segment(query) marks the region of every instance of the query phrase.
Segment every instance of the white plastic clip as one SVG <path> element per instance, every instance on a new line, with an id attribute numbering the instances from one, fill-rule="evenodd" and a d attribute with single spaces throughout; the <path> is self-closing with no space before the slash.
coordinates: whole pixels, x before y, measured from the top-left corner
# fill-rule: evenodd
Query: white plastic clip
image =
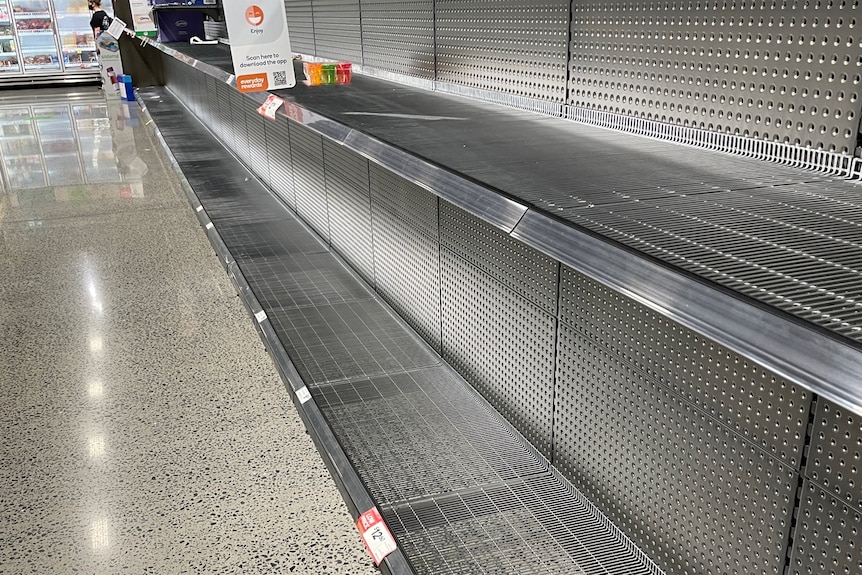
<path id="1" fill-rule="evenodd" d="M 296 395 L 302 405 L 311 399 L 311 395 L 306 385 L 296 391 Z"/>

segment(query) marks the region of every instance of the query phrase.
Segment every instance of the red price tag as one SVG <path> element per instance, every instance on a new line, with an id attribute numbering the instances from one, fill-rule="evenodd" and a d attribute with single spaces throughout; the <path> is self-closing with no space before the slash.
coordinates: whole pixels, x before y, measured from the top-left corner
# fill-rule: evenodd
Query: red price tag
<path id="1" fill-rule="evenodd" d="M 394 539 L 376 507 L 374 507 L 364 513 L 356 520 L 356 524 L 365 545 L 377 566 L 379 566 L 383 559 L 390 554 L 395 551 L 397 547 Z"/>
<path id="2" fill-rule="evenodd" d="M 278 109 L 284 102 L 282 99 L 274 95 L 270 95 L 261 106 L 257 110 L 260 114 L 273 120 L 275 120 L 275 115 Z"/>
<path id="3" fill-rule="evenodd" d="M 290 102 L 286 102 L 284 111 L 287 116 L 292 119 L 300 123 L 304 122 L 303 121 L 303 109 L 295 104 Z"/>

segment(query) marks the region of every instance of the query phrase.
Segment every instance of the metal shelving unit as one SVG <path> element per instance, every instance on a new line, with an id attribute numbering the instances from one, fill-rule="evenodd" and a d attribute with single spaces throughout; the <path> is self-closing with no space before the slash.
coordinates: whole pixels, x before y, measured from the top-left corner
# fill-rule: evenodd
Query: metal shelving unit
<path id="1" fill-rule="evenodd" d="M 322 91 L 298 84 L 273 123 L 256 117 L 265 93 L 237 97 L 231 86 L 231 63 L 223 46 L 167 46 L 153 42 L 163 52 L 167 86 L 208 128 L 361 275 L 373 257 L 373 286 L 538 452 L 550 454 L 559 473 L 669 575 L 858 573 L 859 470 L 851 464 L 862 433 L 862 409 L 858 273 L 859 187 L 840 170 L 815 172 L 609 131 L 590 125 L 550 121 L 527 113 L 358 77 L 348 90 Z M 585 525 L 563 498 L 524 464 L 521 476 L 494 483 L 483 470 L 517 460 L 499 445 L 481 446 L 491 427 L 458 411 L 466 404 L 427 367 L 396 365 L 400 373 L 341 371 L 396 363 L 358 361 L 372 338 L 337 326 L 368 327 L 376 322 L 349 320 L 346 304 L 307 305 L 308 273 L 295 278 L 299 251 L 288 221 L 276 222 L 244 179 L 235 191 L 196 160 L 215 147 L 178 125 L 178 103 L 157 120 L 166 145 L 181 145 L 191 187 L 200 195 L 199 217 L 215 245 L 228 246 L 251 289 L 262 294 L 250 313 L 263 311 L 295 369 L 285 378 L 291 390 L 309 389 L 307 405 L 320 410 L 417 573 L 578 573 L 558 557 L 546 533 L 564 534 L 566 541 L 588 541 L 588 549 L 606 558 L 610 547 L 542 522 L 553 515 L 565 529 Z M 629 564 L 616 563 L 613 569 L 583 568 L 583 573 L 636 573 Z M 169 106 L 161 93 L 141 94 L 149 110 Z M 239 194 L 249 194 L 249 212 L 238 214 Z M 359 119 L 343 112 L 360 107 L 370 112 Z M 416 125 L 430 114 L 450 121 Z M 538 548 L 540 560 L 518 563 Z M 252 211 L 267 220 L 251 224 Z"/>

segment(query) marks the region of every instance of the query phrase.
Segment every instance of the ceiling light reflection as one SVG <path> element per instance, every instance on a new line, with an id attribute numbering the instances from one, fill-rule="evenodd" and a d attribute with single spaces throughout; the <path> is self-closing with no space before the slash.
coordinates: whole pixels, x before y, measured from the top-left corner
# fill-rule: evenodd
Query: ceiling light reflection
<path id="1" fill-rule="evenodd" d="M 85 289 L 89 296 L 93 307 L 100 315 L 102 311 L 102 300 L 99 287 L 99 276 L 88 256 L 83 256 L 82 266 L 84 274 Z"/>
<path id="2" fill-rule="evenodd" d="M 88 394 L 90 398 L 97 399 L 102 397 L 104 393 L 104 388 L 103 383 L 99 380 L 93 380 L 88 383 Z"/>
<path id="3" fill-rule="evenodd" d="M 108 548 L 108 522 L 106 518 L 100 518 L 93 521 L 91 525 L 91 535 L 92 549 L 96 551 Z"/>
<path id="4" fill-rule="evenodd" d="M 100 434 L 91 436 L 88 439 L 90 457 L 94 459 L 101 459 L 105 453 L 105 442 L 104 437 Z"/>
<path id="5" fill-rule="evenodd" d="M 104 346 L 102 336 L 94 336 L 90 338 L 90 349 L 92 353 L 101 352 Z"/>

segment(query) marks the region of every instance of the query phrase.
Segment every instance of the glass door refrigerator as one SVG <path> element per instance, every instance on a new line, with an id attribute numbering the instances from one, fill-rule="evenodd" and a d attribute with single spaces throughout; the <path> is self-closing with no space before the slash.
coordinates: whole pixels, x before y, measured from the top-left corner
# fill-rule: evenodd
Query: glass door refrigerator
<path id="1" fill-rule="evenodd" d="M 87 6 L 87 0 L 53 0 L 59 43 L 64 69 L 67 73 L 72 73 L 78 70 L 82 72 L 98 70 L 98 64 L 92 31 L 89 26 L 91 14 Z M 108 7 L 104 9 L 110 10 L 110 2 L 105 1 L 102 5 Z"/>
<path id="2" fill-rule="evenodd" d="M 86 0 L 0 0 L 0 85 L 23 85 L 86 82 L 97 81 L 99 76 L 93 35 L 89 25 L 90 14 Z"/>
<path id="3" fill-rule="evenodd" d="M 0 77 L 5 76 L 20 75 L 21 71 L 19 58 L 16 46 L 15 36 L 9 8 L 5 3 L 0 3 Z M 0 0 L 0 2 L 5 2 L 5 0 Z"/>

